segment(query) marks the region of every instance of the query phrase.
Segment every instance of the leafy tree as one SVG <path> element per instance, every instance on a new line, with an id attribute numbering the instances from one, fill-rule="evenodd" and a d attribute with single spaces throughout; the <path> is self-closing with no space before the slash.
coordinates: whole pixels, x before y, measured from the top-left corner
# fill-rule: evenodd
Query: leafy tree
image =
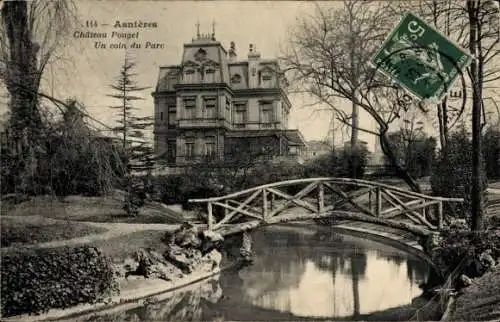
<path id="1" fill-rule="evenodd" d="M 124 153 L 125 173 L 123 187 L 126 193 L 124 208 L 128 214 L 137 214 L 139 205 L 140 207 L 144 201 L 144 183 L 139 182 L 134 176 L 142 172 L 151 173 L 154 163 L 153 150 L 150 145 L 145 136 L 145 131 L 153 125 L 152 117 L 148 116 L 144 117 L 137 116 L 135 112 L 139 109 L 132 104 L 136 101 L 145 99 L 135 94 L 149 88 L 138 86 L 134 80 L 136 75 L 133 71 L 136 64 L 126 56 L 125 59 L 115 83 L 109 86 L 116 92 L 108 95 L 118 100 L 121 103 L 109 107 L 116 111 L 117 121 L 118 125 L 112 129 L 121 136 L 121 145 Z"/>
<path id="2" fill-rule="evenodd" d="M 14 172 L 20 193 L 26 189 L 36 193 L 33 189 L 37 174 L 33 171 L 44 157 L 43 151 L 40 147 L 44 132 L 43 117 L 39 108 L 39 89 L 44 70 L 63 56 L 59 51 L 64 40 L 68 38 L 72 24 L 75 20 L 72 14 L 74 9 L 70 0 L 59 0 L 49 1 L 35 0 L 33 1 L 8 1 L 2 4 L 0 22 L 0 78 L 4 81 L 10 97 L 9 110 L 8 135 L 9 139 L 6 153 L 10 156 L 10 166 L 9 171 Z"/>

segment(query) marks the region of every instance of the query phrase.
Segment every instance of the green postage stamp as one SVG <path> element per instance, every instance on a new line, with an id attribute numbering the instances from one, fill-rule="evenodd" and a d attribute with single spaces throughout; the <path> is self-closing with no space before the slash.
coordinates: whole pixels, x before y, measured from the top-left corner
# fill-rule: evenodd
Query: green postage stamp
<path id="1" fill-rule="evenodd" d="M 459 75 L 471 62 L 472 56 L 444 36 L 426 23 L 422 19 L 411 13 L 407 13 L 385 41 L 380 49 L 371 61 L 375 68 L 395 81 L 421 100 L 430 99 L 436 99 L 440 101 L 453 84 Z"/>

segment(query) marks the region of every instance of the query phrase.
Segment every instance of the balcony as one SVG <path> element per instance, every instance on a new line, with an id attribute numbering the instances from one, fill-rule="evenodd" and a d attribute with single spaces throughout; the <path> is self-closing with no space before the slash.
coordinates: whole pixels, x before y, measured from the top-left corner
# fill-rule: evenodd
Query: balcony
<path id="1" fill-rule="evenodd" d="M 177 124 L 179 128 L 200 128 L 221 127 L 230 127 L 230 123 L 225 119 L 213 118 L 191 118 L 187 119 L 179 119 Z"/>
<path id="2" fill-rule="evenodd" d="M 274 122 L 251 122 L 237 123 L 233 123 L 233 128 L 236 129 L 256 130 L 265 129 L 283 129 L 283 125 L 278 121 Z"/>

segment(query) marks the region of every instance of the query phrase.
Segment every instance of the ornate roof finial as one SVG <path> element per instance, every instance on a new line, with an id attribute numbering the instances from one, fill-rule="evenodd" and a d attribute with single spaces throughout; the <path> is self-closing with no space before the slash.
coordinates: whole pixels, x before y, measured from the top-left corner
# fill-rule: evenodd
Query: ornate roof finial
<path id="1" fill-rule="evenodd" d="M 215 24 L 216 26 L 215 20 L 213 20 L 212 25 L 212 40 L 215 40 Z"/>
<path id="2" fill-rule="evenodd" d="M 197 39 L 200 39 L 200 26 L 199 19 L 196 24 L 197 30 Z"/>

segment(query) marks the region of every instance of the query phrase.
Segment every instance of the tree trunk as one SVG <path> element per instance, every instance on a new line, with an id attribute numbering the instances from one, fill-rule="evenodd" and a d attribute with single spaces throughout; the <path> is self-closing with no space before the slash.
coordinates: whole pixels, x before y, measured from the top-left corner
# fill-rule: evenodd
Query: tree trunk
<path id="1" fill-rule="evenodd" d="M 31 41 L 28 19 L 27 2 L 23 1 L 9 1 L 4 3 L 2 10 L 3 27 L 5 28 L 9 44 L 9 60 L 7 63 L 7 79 L 6 83 L 8 91 L 11 96 L 11 120 L 15 136 L 18 135 L 24 130 L 34 130 L 40 127 L 41 119 L 39 112 L 36 107 L 37 99 L 37 60 L 36 56 L 37 52 L 37 46 Z"/>
<path id="2" fill-rule="evenodd" d="M 20 166 L 15 170 L 18 181 L 17 187 L 21 187 L 22 192 L 37 192 L 33 179 L 36 172 L 38 156 L 35 149 L 43 123 L 37 105 L 37 97 L 39 78 L 37 67 L 37 45 L 32 42 L 28 17 L 28 5 L 26 1 L 7 1 L 3 5 L 1 14 L 3 25 L 9 44 L 9 57 L 7 62 L 6 83 L 7 89 L 10 95 L 10 106 L 11 115 L 9 123 L 14 158 L 18 160 Z"/>
<path id="3" fill-rule="evenodd" d="M 398 162 L 396 156 L 392 150 L 389 142 L 387 138 L 385 133 L 379 135 L 380 143 L 382 150 L 384 154 L 387 158 L 396 171 L 396 175 L 402 179 L 407 183 L 411 190 L 420 193 L 421 189 L 419 185 L 413 177 L 409 174 L 407 170 L 403 169 Z"/>
<path id="4" fill-rule="evenodd" d="M 470 68 L 471 74 L 471 80 L 473 89 L 472 98 L 472 171 L 471 194 L 471 230 L 476 231 L 483 230 L 483 210 L 484 210 L 482 185 L 484 172 L 481 169 L 482 162 L 481 157 L 482 144 L 481 129 L 481 111 L 482 85 L 480 71 L 478 67 L 478 59 L 482 58 L 477 56 L 479 42 L 478 35 L 478 18 L 479 4 L 475 1 L 468 0 L 467 5 L 469 17 L 469 26 L 470 30 L 469 41 L 469 49 L 473 57 Z"/>
<path id="5" fill-rule="evenodd" d="M 352 103 L 352 109 L 351 138 L 351 147 L 354 148 L 357 146 L 359 129 L 359 108 L 355 102 L 354 100 Z"/>

